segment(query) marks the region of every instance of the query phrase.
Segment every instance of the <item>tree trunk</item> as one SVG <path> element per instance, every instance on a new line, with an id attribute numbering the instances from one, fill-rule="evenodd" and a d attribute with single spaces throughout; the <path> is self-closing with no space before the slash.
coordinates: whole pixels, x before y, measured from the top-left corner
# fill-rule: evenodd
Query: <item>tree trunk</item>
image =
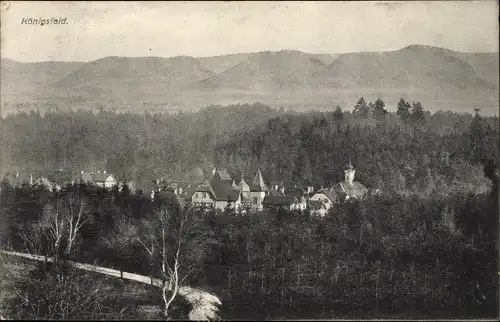
<path id="1" fill-rule="evenodd" d="M 381 265 L 379 260 L 378 265 L 378 270 L 376 282 L 376 295 L 377 309 L 378 307 L 378 298 L 379 282 L 380 275 L 381 269 Z"/>
<path id="2" fill-rule="evenodd" d="M 262 264 L 261 271 L 261 289 L 263 293 L 265 291 L 264 284 L 264 264 Z"/>

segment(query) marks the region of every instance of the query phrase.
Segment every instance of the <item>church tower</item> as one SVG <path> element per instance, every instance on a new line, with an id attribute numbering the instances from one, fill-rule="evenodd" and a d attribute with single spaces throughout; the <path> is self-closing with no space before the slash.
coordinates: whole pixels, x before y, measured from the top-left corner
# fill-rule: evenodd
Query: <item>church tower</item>
<path id="1" fill-rule="evenodd" d="M 355 170 L 354 169 L 351 163 L 351 161 L 349 158 L 349 164 L 348 164 L 346 169 L 344 170 L 345 174 L 345 181 L 350 184 L 352 185 L 354 181 Z"/>

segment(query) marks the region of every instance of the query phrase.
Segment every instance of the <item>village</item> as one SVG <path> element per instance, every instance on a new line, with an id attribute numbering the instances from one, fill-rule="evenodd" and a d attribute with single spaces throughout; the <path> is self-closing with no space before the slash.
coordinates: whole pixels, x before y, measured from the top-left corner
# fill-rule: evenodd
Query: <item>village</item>
<path id="1" fill-rule="evenodd" d="M 260 170 L 256 172 L 251 182 L 247 183 L 242 172 L 239 180 L 230 176 L 225 168 L 218 168 L 214 166 L 210 178 L 203 181 L 194 181 L 172 180 L 162 178 L 156 179 L 144 193 L 152 199 L 162 194 L 174 196 L 182 208 L 186 206 L 204 209 L 208 211 L 213 209 L 222 211 L 230 209 L 240 214 L 274 210 L 299 211 L 310 210 L 311 214 L 324 216 L 335 203 L 358 199 L 362 199 L 369 191 L 363 184 L 355 180 L 355 170 L 350 161 L 344 171 L 344 180 L 329 187 L 323 187 L 291 185 L 286 185 L 281 182 L 266 182 Z M 41 187 L 50 191 L 60 191 L 64 186 L 83 183 L 106 189 L 117 189 L 121 192 L 125 185 L 132 193 L 136 190 L 133 182 L 118 181 L 115 175 L 104 170 L 93 172 L 81 171 L 77 173 L 60 169 L 53 171 L 36 171 L 21 173 L 7 173 L 1 181 L 13 187 L 19 187 L 24 185 Z"/>

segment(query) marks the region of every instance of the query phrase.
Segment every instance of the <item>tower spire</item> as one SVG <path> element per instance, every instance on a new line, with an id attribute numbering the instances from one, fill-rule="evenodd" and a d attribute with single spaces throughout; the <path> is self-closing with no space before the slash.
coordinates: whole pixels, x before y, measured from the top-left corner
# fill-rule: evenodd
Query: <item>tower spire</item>
<path id="1" fill-rule="evenodd" d="M 353 169 L 353 167 L 351 161 L 351 157 L 349 157 L 349 162 L 347 166 L 347 169 Z"/>

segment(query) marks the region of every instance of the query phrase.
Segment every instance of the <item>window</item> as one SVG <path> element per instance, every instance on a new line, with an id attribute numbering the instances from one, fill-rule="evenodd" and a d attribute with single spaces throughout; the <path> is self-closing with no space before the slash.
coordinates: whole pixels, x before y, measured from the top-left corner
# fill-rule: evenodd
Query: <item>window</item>
<path id="1" fill-rule="evenodd" d="M 207 198 L 207 196 L 206 192 L 203 192 L 202 194 L 202 198 Z"/>
<path id="2" fill-rule="evenodd" d="M 253 198 L 253 203 L 256 204 L 258 203 L 258 198 L 256 197 Z"/>
<path id="3" fill-rule="evenodd" d="M 198 193 L 196 193 L 195 196 L 196 199 L 200 198 L 199 197 Z"/>

